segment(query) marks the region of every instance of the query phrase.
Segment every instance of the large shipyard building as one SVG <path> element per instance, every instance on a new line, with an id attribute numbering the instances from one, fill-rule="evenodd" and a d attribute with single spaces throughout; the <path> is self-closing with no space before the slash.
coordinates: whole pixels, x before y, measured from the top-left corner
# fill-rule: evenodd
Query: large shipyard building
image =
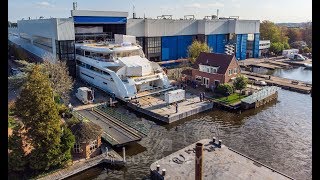
<path id="1" fill-rule="evenodd" d="M 157 19 L 141 18 L 132 18 L 128 19 L 128 12 L 106 11 L 77 10 L 75 5 L 70 18 L 60 18 L 21 20 L 17 22 L 18 28 L 9 28 L 9 42 L 25 50 L 31 55 L 41 59 L 45 56 L 49 55 L 54 58 L 67 61 L 71 69 L 74 63 L 75 52 L 74 51 L 74 43 L 78 41 L 89 40 L 106 40 L 113 39 L 115 34 L 123 34 L 132 35 L 137 37 L 137 42 L 142 46 L 147 58 L 153 61 L 164 61 L 182 59 L 188 57 L 187 52 L 188 47 L 194 40 L 198 40 L 207 43 L 214 53 L 218 53 L 235 54 L 237 60 L 243 60 L 249 57 L 253 57 L 257 58 L 259 55 L 259 34 L 260 20 L 242 20 L 237 17 L 233 18 L 218 18 L 214 15 L 209 18 L 199 19 L 194 19 L 194 16 L 187 16 L 183 19 L 174 19 L 169 15 L 158 16 Z M 247 44 L 251 44 L 249 50 Z"/>
<path id="2" fill-rule="evenodd" d="M 260 20 L 240 20 L 236 18 L 225 18 L 223 19 L 205 19 L 201 20 L 191 19 L 184 19 L 180 20 L 170 19 L 128 19 L 127 26 L 127 34 L 136 36 L 147 56 L 150 60 L 159 61 L 174 60 L 182 58 L 187 58 L 187 49 L 194 39 L 207 43 L 214 53 L 235 53 L 237 59 L 242 60 L 247 58 L 247 41 L 253 41 L 253 57 L 258 57 L 259 45 L 259 34 Z"/>

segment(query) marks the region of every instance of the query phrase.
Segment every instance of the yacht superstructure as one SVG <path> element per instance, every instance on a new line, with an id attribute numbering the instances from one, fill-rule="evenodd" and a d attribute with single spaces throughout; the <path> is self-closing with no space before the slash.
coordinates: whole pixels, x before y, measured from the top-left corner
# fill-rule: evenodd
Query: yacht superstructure
<path id="1" fill-rule="evenodd" d="M 146 59 L 144 54 L 140 45 L 136 44 L 134 36 L 120 35 L 115 34 L 115 38 L 114 42 L 100 42 L 86 41 L 82 43 L 75 43 L 76 51 L 76 60 L 78 76 L 85 81 L 94 86 L 113 95 L 118 98 L 126 101 L 140 96 L 171 89 L 171 86 L 167 77 L 167 76 L 159 65 Z"/>

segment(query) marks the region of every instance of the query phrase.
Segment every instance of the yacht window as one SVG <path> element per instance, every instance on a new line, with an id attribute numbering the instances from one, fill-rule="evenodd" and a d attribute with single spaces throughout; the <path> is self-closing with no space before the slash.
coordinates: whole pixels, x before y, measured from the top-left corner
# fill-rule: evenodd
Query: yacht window
<path id="1" fill-rule="evenodd" d="M 110 76 L 110 74 L 108 72 L 102 71 L 103 73 L 103 75 L 107 75 Z"/>
<path id="2" fill-rule="evenodd" d="M 104 57 L 104 59 L 108 60 L 109 58 L 110 60 L 110 54 L 105 54 Z"/>
<path id="3" fill-rule="evenodd" d="M 85 56 L 89 56 L 90 54 L 90 52 L 86 51 L 85 52 Z"/>
<path id="4" fill-rule="evenodd" d="M 87 64 L 85 65 L 87 69 L 90 69 L 91 67 L 92 66 Z"/>

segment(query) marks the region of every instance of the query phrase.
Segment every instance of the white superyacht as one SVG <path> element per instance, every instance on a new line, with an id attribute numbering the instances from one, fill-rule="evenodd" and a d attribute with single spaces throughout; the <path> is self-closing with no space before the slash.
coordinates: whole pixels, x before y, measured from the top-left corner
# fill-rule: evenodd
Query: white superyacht
<path id="1" fill-rule="evenodd" d="M 118 98 L 125 101 L 139 97 L 168 90 L 172 88 L 168 79 L 167 76 L 159 65 L 146 59 L 141 47 L 141 46 L 136 43 L 136 38 L 133 36 L 115 34 L 114 42 L 103 42 L 83 41 L 85 42 L 75 44 L 76 50 L 76 59 L 77 73 L 81 79 L 98 88 L 113 95 Z"/>

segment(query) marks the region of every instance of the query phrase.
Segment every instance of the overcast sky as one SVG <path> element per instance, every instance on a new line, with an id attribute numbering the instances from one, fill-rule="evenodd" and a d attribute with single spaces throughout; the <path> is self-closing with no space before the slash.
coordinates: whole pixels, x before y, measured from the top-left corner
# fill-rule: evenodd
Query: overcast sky
<path id="1" fill-rule="evenodd" d="M 143 16 L 155 18 L 159 15 L 166 14 L 170 14 L 176 19 L 181 18 L 185 15 L 194 15 L 198 19 L 203 18 L 204 16 L 216 14 L 218 8 L 219 10 L 219 17 L 240 16 L 240 19 L 269 20 L 277 23 L 282 22 L 303 22 L 312 20 L 312 0 L 77 0 L 79 10 L 90 10 L 113 11 L 125 11 L 129 12 L 129 17 L 132 18 L 133 4 L 135 7 L 135 11 L 138 17 L 143 17 Z M 8 0 L 8 20 L 15 22 L 23 18 L 27 19 L 29 16 L 33 19 L 42 16 L 46 18 L 55 17 L 71 17 L 72 1 L 66 0 Z"/>

